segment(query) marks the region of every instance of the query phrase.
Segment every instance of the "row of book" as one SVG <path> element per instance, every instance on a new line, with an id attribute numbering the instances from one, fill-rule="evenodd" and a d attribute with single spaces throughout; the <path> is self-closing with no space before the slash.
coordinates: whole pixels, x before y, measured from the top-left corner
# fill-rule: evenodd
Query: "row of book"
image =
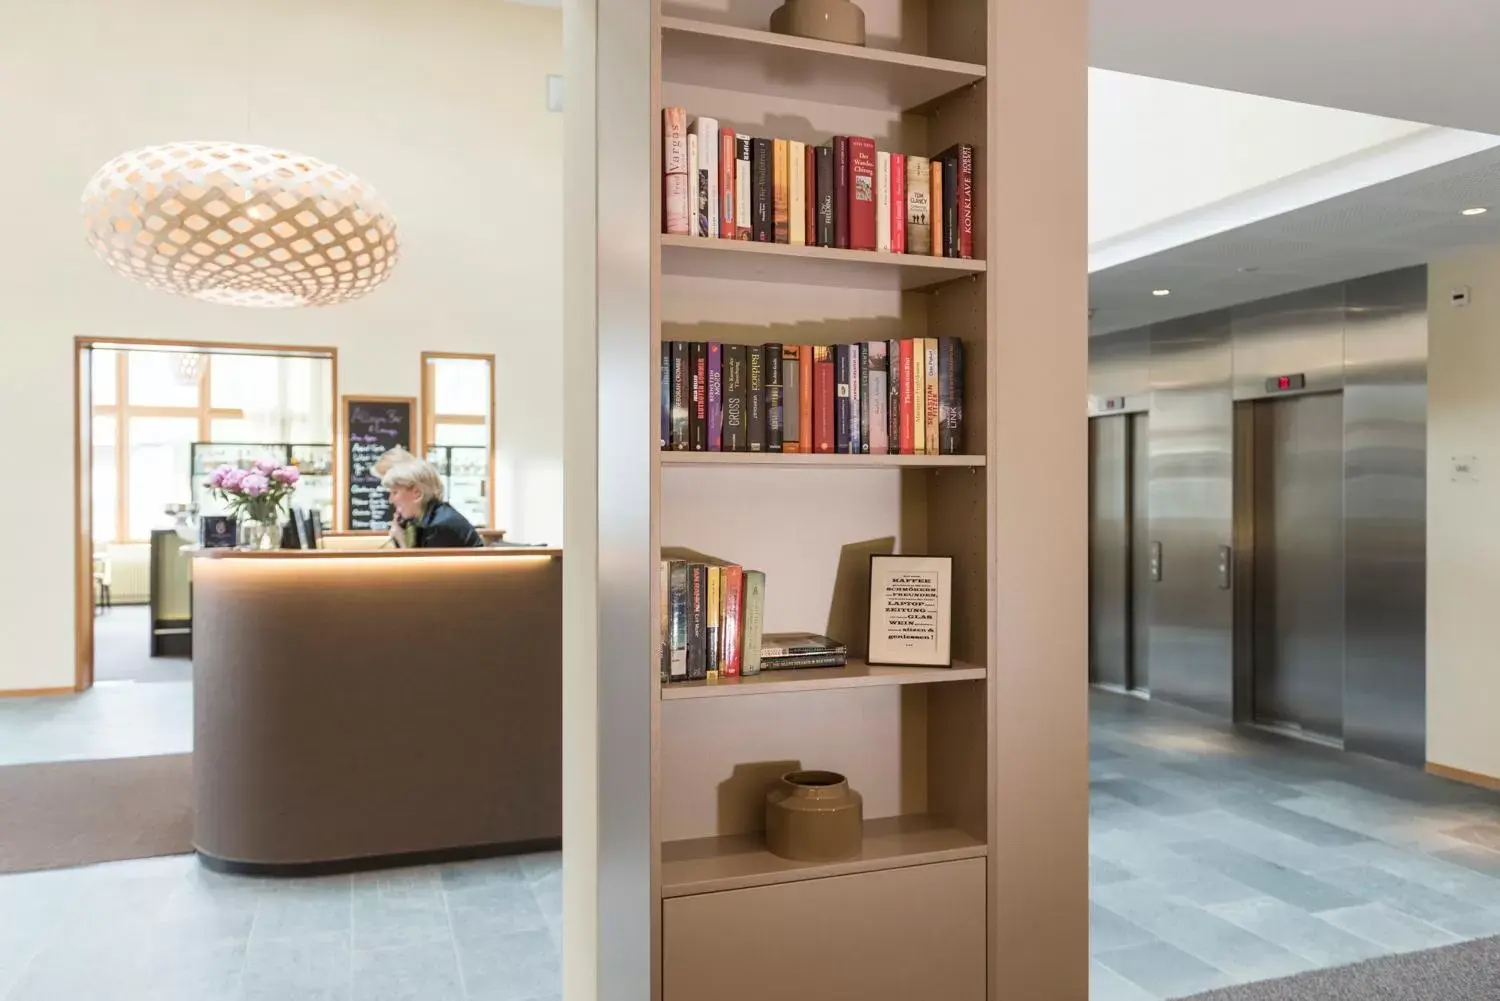
<path id="1" fill-rule="evenodd" d="M 808 633 L 763 633 L 765 578 L 764 573 L 686 549 L 664 547 L 659 565 L 661 597 L 661 678 L 664 683 L 756 675 L 762 671 L 843 666 L 847 661 L 847 646 L 827 637 Z"/>
<path id="2" fill-rule="evenodd" d="M 670 107 L 663 110 L 664 225 L 666 234 L 969 259 L 974 255 L 974 148 L 960 143 L 931 158 L 877 150 L 871 137 L 835 136 L 827 145 L 817 146 L 794 140 L 740 135 L 708 116 L 689 120 L 684 108 Z"/>
<path id="3" fill-rule="evenodd" d="M 661 343 L 660 448 L 671 451 L 777 452 L 852 454 L 961 454 L 963 438 L 963 343 L 957 336 L 873 341 L 831 345 L 742 344 L 673 341 Z"/>

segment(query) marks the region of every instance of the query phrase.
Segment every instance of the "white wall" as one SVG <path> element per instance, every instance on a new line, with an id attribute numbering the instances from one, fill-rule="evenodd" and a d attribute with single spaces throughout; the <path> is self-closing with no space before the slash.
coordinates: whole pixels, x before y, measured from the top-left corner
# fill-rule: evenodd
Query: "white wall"
<path id="1" fill-rule="evenodd" d="M 561 542 L 561 115 L 546 112 L 546 74 L 562 72 L 561 12 L 488 0 L 271 0 L 251 5 L 210 0 L 188 6 L 164 0 L 29 2 L 9 6 L 0 40 L 0 189 L 8 194 L 4 233 L 0 240 L 0 420 L 10 453 L 25 455 L 26 481 L 0 492 L 0 523 L 7 526 L 0 587 L 0 691 L 69 686 L 73 678 L 72 556 L 73 338 L 79 335 L 325 345 L 339 348 L 341 393 L 419 395 L 421 350 L 491 352 L 497 356 L 497 524 L 521 539 Z M 85 245 L 77 200 L 88 177 L 112 155 L 147 144 L 203 138 L 240 140 L 308 153 L 354 171 L 378 187 L 395 214 L 404 251 L 391 280 L 366 299 L 326 309 L 255 311 L 208 305 L 149 291 L 111 273 Z"/>
<path id="2" fill-rule="evenodd" d="M 1495 609 L 1500 596 L 1500 336 L 1500 249 L 1488 249 L 1432 264 L 1429 270 L 1427 605 L 1427 673 L 1428 759 L 1432 763 L 1484 776 L 1500 777 L 1500 725 L 1496 725 L 1500 696 L 1500 630 Z M 1454 457 L 1475 456 L 1478 471 L 1473 478 L 1453 474 Z M 1472 304 L 1455 309 L 1448 300 L 1455 286 L 1469 286 Z"/>
<path id="3" fill-rule="evenodd" d="M 1425 125 L 1098 69 L 1090 69 L 1089 240 L 1092 246 L 1426 129 Z"/>

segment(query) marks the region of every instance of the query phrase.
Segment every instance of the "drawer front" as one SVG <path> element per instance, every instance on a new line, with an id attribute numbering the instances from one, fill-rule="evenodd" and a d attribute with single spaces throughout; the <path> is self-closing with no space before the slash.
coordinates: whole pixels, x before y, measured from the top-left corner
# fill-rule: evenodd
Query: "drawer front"
<path id="1" fill-rule="evenodd" d="M 910 1001 L 941 998 L 945 1001 L 984 1001 L 986 990 L 985 859 L 964 860 L 668 899 L 663 902 L 663 1001 Z"/>

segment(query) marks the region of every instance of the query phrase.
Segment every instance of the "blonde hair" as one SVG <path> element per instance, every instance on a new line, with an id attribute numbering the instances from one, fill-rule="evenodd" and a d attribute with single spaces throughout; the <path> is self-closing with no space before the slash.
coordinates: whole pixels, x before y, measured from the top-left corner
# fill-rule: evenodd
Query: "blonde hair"
<path id="1" fill-rule="evenodd" d="M 433 463 L 413 458 L 408 460 L 396 462 L 382 475 L 381 486 L 388 491 L 394 488 L 409 488 L 417 490 L 423 500 L 424 504 L 443 501 L 444 493 L 441 477 Z"/>
<path id="2" fill-rule="evenodd" d="M 395 465 L 406 462 L 415 461 L 416 457 L 404 448 L 398 445 L 384 452 L 371 467 L 371 474 L 382 477 Z"/>

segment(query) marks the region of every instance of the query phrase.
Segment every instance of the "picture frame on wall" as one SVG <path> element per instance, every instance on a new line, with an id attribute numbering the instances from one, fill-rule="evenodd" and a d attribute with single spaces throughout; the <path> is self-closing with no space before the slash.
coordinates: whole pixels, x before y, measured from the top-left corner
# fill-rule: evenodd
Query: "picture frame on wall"
<path id="1" fill-rule="evenodd" d="M 953 560 L 948 556 L 874 554 L 870 562 L 869 613 L 867 661 L 871 666 L 906 666 L 951 667 Z"/>

